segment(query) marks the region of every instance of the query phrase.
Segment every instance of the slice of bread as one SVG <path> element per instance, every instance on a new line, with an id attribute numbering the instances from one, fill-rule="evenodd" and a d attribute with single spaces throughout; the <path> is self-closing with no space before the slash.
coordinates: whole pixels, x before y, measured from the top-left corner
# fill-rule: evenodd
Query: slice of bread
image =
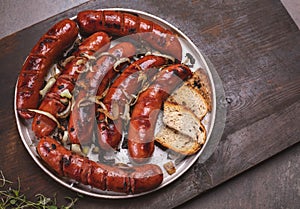
<path id="1" fill-rule="evenodd" d="M 194 72 L 192 77 L 183 84 L 191 87 L 194 89 L 198 90 L 199 92 L 205 100 L 207 104 L 208 108 L 208 112 L 212 110 L 212 95 L 210 83 L 207 75 L 203 69 L 200 68 Z"/>
<path id="2" fill-rule="evenodd" d="M 183 155 L 191 155 L 196 153 L 206 141 L 206 131 L 201 121 L 208 111 L 212 111 L 211 89 L 208 81 L 208 77 L 202 69 L 200 69 L 195 72 L 191 78 L 175 91 L 171 95 L 164 104 L 163 117 L 163 122 L 165 126 L 156 134 L 156 142 L 169 149 Z"/>
<path id="3" fill-rule="evenodd" d="M 168 127 L 163 127 L 158 133 L 156 136 L 156 142 L 169 149 L 183 155 L 191 155 L 197 152 L 201 147 L 201 145 L 195 140 L 172 129 Z"/>
<path id="4" fill-rule="evenodd" d="M 163 115 L 163 123 L 169 127 L 181 133 L 190 137 L 199 143 L 203 143 L 203 138 L 205 135 L 205 130 L 202 125 L 201 122 L 190 110 L 183 106 L 178 104 L 166 101 L 164 104 Z"/>
<path id="5" fill-rule="evenodd" d="M 205 116 L 208 111 L 208 105 L 207 103 L 201 94 L 198 90 L 190 86 L 185 84 L 180 87 L 175 91 L 172 94 L 167 100 L 167 102 L 171 102 L 179 104 L 191 110 L 200 120 Z"/>

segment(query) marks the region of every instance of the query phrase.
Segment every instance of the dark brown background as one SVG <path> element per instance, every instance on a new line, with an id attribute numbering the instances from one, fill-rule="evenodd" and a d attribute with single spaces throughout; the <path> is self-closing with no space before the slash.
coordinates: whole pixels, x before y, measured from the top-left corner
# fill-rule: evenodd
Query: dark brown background
<path id="1" fill-rule="evenodd" d="M 197 162 L 186 174 L 170 185 L 150 195 L 128 200 L 109 200 L 86 197 L 80 200 L 76 208 L 170 208 L 178 206 L 182 208 L 297 208 L 300 204 L 299 138 L 300 110 L 300 32 L 282 5 L 279 0 L 260 0 L 248 1 L 244 0 L 182 1 L 167 1 L 93 1 L 65 12 L 0 40 L 1 53 L 0 58 L 1 68 L 0 87 L 0 151 L 1 155 L 0 168 L 8 178 L 15 181 L 19 176 L 22 183 L 22 189 L 30 198 L 34 198 L 34 194 L 41 193 L 51 196 L 55 192 L 61 201 L 63 196 L 77 196 L 75 193 L 63 187 L 50 178 L 36 165 L 23 146 L 17 131 L 13 109 L 13 96 L 15 83 L 21 66 L 27 54 L 38 39 L 50 26 L 61 18 L 75 15 L 80 10 L 91 8 L 122 7 L 142 10 L 161 17 L 182 30 L 211 61 L 223 82 L 226 97 L 222 101 L 227 101 L 227 117 L 225 129 L 221 141 L 212 156 L 204 163 Z M 197 195 L 197 199 L 189 200 Z"/>

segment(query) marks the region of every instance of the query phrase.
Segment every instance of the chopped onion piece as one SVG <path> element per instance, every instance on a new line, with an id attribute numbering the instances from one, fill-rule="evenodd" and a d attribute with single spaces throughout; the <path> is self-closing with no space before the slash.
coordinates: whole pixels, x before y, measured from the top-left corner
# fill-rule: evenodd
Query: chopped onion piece
<path id="1" fill-rule="evenodd" d="M 94 154 L 98 154 L 100 150 L 98 146 L 94 146 L 92 149 L 92 153 Z"/>
<path id="2" fill-rule="evenodd" d="M 84 155 L 87 155 L 89 153 L 90 147 L 88 146 L 83 146 L 82 151 Z"/>
<path id="3" fill-rule="evenodd" d="M 34 109 L 27 109 L 32 112 L 33 112 L 46 116 L 51 119 L 55 122 L 56 122 L 59 129 L 61 126 L 57 119 L 51 114 L 48 112 L 40 110 Z"/>
<path id="4" fill-rule="evenodd" d="M 82 155 L 83 155 L 81 148 L 79 144 L 71 144 L 71 151 L 77 154 Z"/>
<path id="5" fill-rule="evenodd" d="M 63 138 L 62 136 L 62 141 L 65 145 L 67 143 L 68 137 L 68 131 L 64 131 Z"/>
<path id="6" fill-rule="evenodd" d="M 169 175 L 171 175 L 175 173 L 176 171 L 175 165 L 174 165 L 172 161 L 168 161 L 170 162 L 165 163 L 163 166 L 165 170 L 166 170 Z"/>
<path id="7" fill-rule="evenodd" d="M 62 91 L 60 95 L 62 97 L 70 99 L 72 98 L 72 94 L 70 93 L 69 89 L 66 89 Z"/>
<path id="8" fill-rule="evenodd" d="M 126 62 L 130 62 L 130 59 L 128 58 L 122 58 L 118 60 L 114 63 L 113 69 L 117 72 L 119 72 L 119 70 L 117 70 L 117 67 L 121 64 Z"/>
<path id="9" fill-rule="evenodd" d="M 54 77 L 50 77 L 48 81 L 47 82 L 47 83 L 43 89 L 39 91 L 39 92 L 42 97 L 42 99 L 54 84 L 55 84 L 56 80 Z"/>

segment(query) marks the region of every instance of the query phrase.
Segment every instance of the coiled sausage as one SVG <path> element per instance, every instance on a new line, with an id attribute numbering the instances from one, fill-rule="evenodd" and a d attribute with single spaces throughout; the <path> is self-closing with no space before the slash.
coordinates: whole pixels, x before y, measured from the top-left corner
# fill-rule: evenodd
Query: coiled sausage
<path id="1" fill-rule="evenodd" d="M 110 38 L 105 32 L 99 32 L 95 33 L 83 41 L 75 52 L 73 53 L 74 59 L 67 63 L 63 71 L 56 80 L 55 84 L 51 87 L 50 91 L 46 94 L 38 109 L 49 113 L 53 116 L 57 118 L 57 114 L 65 110 L 66 106 L 61 100 L 64 98 L 60 94 L 66 90 L 67 90 L 71 93 L 73 90 L 78 77 L 81 71 L 82 73 L 86 65 L 89 60 L 87 56 L 92 56 L 95 52 L 100 53 L 107 50 L 109 48 Z M 55 121 L 44 115 L 39 114 L 35 114 L 32 124 L 32 129 L 37 137 L 42 137 L 51 134 L 57 125 Z"/>
<path id="2" fill-rule="evenodd" d="M 128 137 L 128 151 L 132 159 L 138 163 L 144 162 L 151 157 L 154 151 L 154 133 L 159 112 L 163 103 L 168 97 L 176 87 L 183 83 L 183 81 L 187 79 L 192 76 L 191 70 L 186 66 L 182 64 L 175 64 L 167 67 L 158 73 L 157 77 L 149 87 L 149 88 L 140 94 L 136 103 L 133 109 L 129 126 Z"/>
<path id="3" fill-rule="evenodd" d="M 106 95 L 103 100 L 103 104 L 105 105 L 106 109 L 110 116 L 115 118 L 109 118 L 109 117 L 105 120 L 104 114 L 100 114 L 98 118 L 98 143 L 102 149 L 107 150 L 112 149 L 110 148 L 116 149 L 120 142 L 122 137 L 122 133 L 123 127 L 126 122 L 129 112 L 129 108 L 131 100 L 133 100 L 135 96 L 145 83 L 149 83 L 153 77 L 158 71 L 160 67 L 168 63 L 168 59 L 160 56 L 148 55 L 138 60 L 133 63 L 123 71 L 119 77 L 117 78 L 109 89 Z M 127 112 L 124 112 L 126 108 L 127 105 Z"/>
<path id="4" fill-rule="evenodd" d="M 71 143 L 78 144 L 87 144 L 91 142 L 92 136 L 96 118 L 95 113 L 95 104 L 92 102 L 83 105 L 84 101 L 92 97 L 96 96 L 99 86 L 102 81 L 104 77 L 109 71 L 113 70 L 113 66 L 116 61 L 121 58 L 134 56 L 136 52 L 134 45 L 128 42 L 122 42 L 109 49 L 107 54 L 98 59 L 92 71 L 89 71 L 82 79 L 78 79 L 78 82 L 80 90 L 78 96 L 76 96 L 73 110 L 70 116 L 68 128 L 69 136 Z"/>
<path id="5" fill-rule="evenodd" d="M 182 56 L 182 48 L 179 40 L 177 36 L 170 31 L 153 22 L 138 16 L 131 14 L 127 12 L 113 11 L 93 10 L 81 11 L 77 16 L 77 21 L 79 26 L 82 31 L 89 34 L 93 33 L 97 31 L 104 31 L 114 35 L 121 36 L 125 36 L 129 35 L 133 38 L 148 42 L 152 47 L 159 51 L 166 53 L 175 57 L 176 59 L 181 60 Z"/>
<path id="6" fill-rule="evenodd" d="M 64 51 L 71 46 L 77 37 L 78 33 L 78 29 L 76 24 L 73 20 L 66 19 L 59 22 L 52 27 L 49 31 L 44 34 L 33 48 L 24 63 L 19 76 L 17 87 L 16 103 L 18 112 L 21 117 L 25 119 L 33 118 L 34 114 L 33 112 L 28 111 L 28 109 L 36 109 L 38 105 L 40 97 L 39 91 L 42 87 L 44 82 L 44 78 L 50 68 L 54 63 L 58 59 L 62 56 Z"/>
<path id="7" fill-rule="evenodd" d="M 65 176 L 75 180 L 84 184 L 87 184 L 99 189 L 129 194 L 130 193 L 135 194 L 152 190 L 158 187 L 163 182 L 163 173 L 159 166 L 153 164 L 149 164 L 138 166 L 127 167 L 121 166 L 122 167 L 106 165 L 101 163 L 97 163 L 77 154 L 74 154 L 52 138 L 48 137 L 42 137 L 37 146 L 37 151 L 42 160 L 52 169 L 61 176 Z"/>

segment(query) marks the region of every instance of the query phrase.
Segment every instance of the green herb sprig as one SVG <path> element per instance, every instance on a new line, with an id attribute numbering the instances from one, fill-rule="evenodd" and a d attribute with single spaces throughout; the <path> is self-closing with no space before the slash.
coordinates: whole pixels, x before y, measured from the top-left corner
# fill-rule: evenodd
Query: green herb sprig
<path id="1" fill-rule="evenodd" d="M 68 201 L 68 203 L 65 207 L 64 205 L 58 206 L 56 200 L 55 196 L 52 198 L 46 197 L 45 195 L 41 194 L 37 194 L 35 195 L 36 199 L 35 201 L 28 200 L 26 196 L 26 195 L 21 193 L 21 185 L 19 177 L 18 180 L 18 184 L 17 188 L 13 188 L 11 187 L 13 183 L 12 181 L 7 180 L 3 174 L 3 173 L 0 169 L 0 209 L 13 209 L 11 208 L 18 209 L 32 208 L 35 209 L 71 209 L 82 195 L 78 195 L 78 197 L 74 198 L 68 197 L 64 198 Z"/>

